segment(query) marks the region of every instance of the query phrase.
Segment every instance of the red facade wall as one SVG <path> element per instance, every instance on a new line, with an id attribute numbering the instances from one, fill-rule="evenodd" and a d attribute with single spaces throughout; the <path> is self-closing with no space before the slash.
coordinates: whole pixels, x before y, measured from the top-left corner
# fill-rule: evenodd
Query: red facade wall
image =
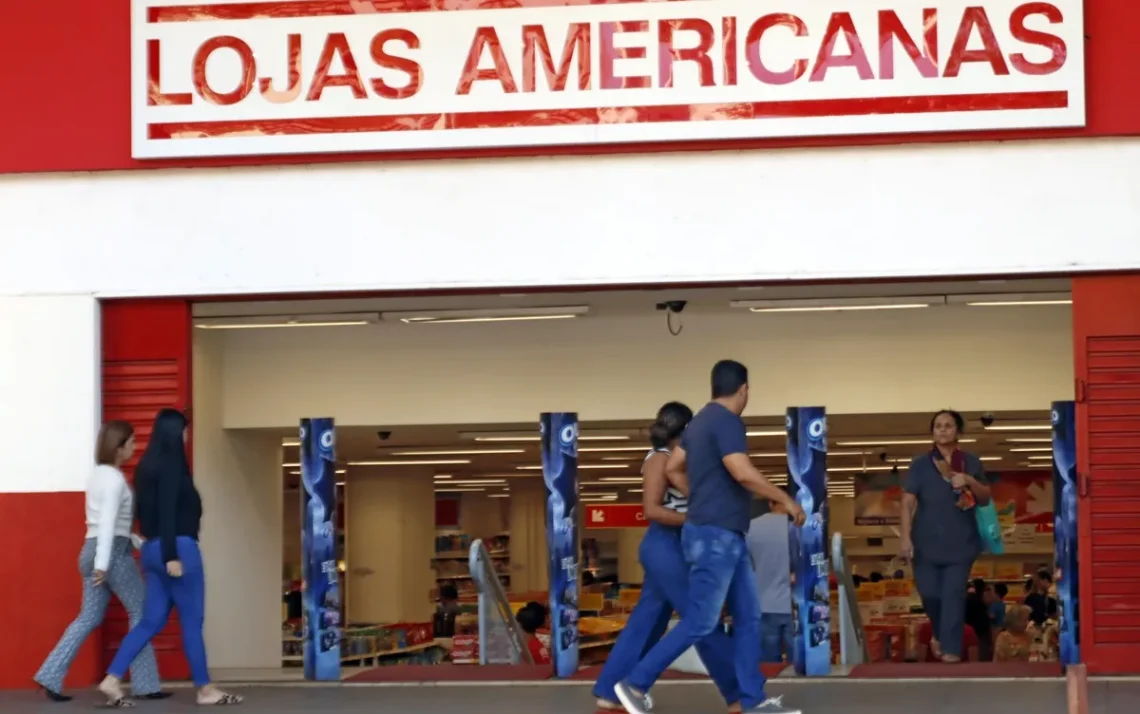
<path id="1" fill-rule="evenodd" d="M 1140 4 L 1127 0 L 1087 0 L 1085 7 L 1088 122 L 1082 129 L 834 137 L 651 144 L 626 146 L 498 149 L 284 157 L 262 157 L 140 162 L 130 159 L 130 0 L 58 0 L 50 3 L 0 2 L 0 26 L 17 27 L 0 45 L 0 91 L 12 108 L 4 112 L 0 159 L 0 172 L 92 171 L 149 168 L 391 160 L 455 157 L 728 149 L 745 149 L 948 141 L 1096 137 L 1140 135 L 1140 104 L 1132 100 L 1133 89 L 1140 85 L 1140 63 L 1130 60 L 1135 30 L 1140 23 Z"/>

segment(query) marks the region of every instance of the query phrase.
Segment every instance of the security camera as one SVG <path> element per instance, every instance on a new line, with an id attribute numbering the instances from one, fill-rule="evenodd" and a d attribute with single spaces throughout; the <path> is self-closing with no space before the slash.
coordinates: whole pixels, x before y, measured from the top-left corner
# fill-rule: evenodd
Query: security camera
<path id="1" fill-rule="evenodd" d="M 687 301 L 681 300 L 674 300 L 657 303 L 655 308 L 660 311 L 668 311 L 672 313 L 681 313 L 685 308 L 687 304 Z"/>
<path id="2" fill-rule="evenodd" d="M 993 425 L 995 421 L 995 418 L 993 414 L 989 412 L 986 412 L 981 415 L 980 420 L 981 424 L 985 427 L 989 427 Z"/>
<path id="3" fill-rule="evenodd" d="M 883 451 L 885 452 L 880 452 L 878 455 L 879 460 L 884 463 L 888 461 L 888 456 L 887 452 Z"/>
<path id="4" fill-rule="evenodd" d="M 384 441 L 388 440 L 391 436 L 392 432 L 390 431 L 381 430 L 376 432 L 377 436 L 379 440 Z"/>

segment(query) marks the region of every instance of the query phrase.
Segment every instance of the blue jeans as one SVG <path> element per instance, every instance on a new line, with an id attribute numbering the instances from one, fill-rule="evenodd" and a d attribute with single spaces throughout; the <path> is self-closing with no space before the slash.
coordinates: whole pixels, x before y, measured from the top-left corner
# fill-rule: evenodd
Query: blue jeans
<path id="1" fill-rule="evenodd" d="M 167 573 L 159 539 L 148 540 L 142 548 L 141 559 L 146 585 L 146 594 L 142 618 L 131 630 L 123 641 L 107 672 L 122 680 L 129 665 L 139 653 L 165 626 L 173 607 L 177 607 L 182 633 L 183 649 L 189 663 L 194 683 L 198 688 L 210 683 L 203 636 L 205 583 L 202 557 L 197 542 L 189 537 L 177 537 L 177 552 L 183 567 L 183 577 L 173 578 Z"/>
<path id="2" fill-rule="evenodd" d="M 647 651 L 661 639 L 675 610 L 683 617 L 690 611 L 688 589 L 689 571 L 685 561 L 678 529 L 651 523 L 640 545 L 639 554 L 644 573 L 644 580 L 640 598 L 610 654 L 594 688 L 594 696 L 617 702 L 614 686 L 628 675 Z M 705 638 L 696 644 L 697 652 L 725 701 L 730 704 L 740 701 L 734 666 L 731 638 L 718 626 Z"/>
<path id="3" fill-rule="evenodd" d="M 760 622 L 761 642 L 761 658 L 764 663 L 779 663 L 783 661 L 783 655 L 787 656 L 788 661 L 792 661 L 794 627 L 792 615 L 788 613 L 783 614 L 767 613 L 762 613 Z"/>
<path id="4" fill-rule="evenodd" d="M 682 529 L 681 541 L 686 561 L 689 565 L 688 612 L 681 614 L 680 622 L 646 653 L 627 679 L 628 684 L 638 691 L 648 691 L 665 670 L 688 649 L 710 635 L 720 626 L 721 613 L 726 603 L 733 622 L 733 659 L 740 692 L 740 702 L 746 709 L 766 701 L 765 679 L 760 670 L 760 610 L 752 563 L 743 534 L 718 527 L 686 523 Z"/>

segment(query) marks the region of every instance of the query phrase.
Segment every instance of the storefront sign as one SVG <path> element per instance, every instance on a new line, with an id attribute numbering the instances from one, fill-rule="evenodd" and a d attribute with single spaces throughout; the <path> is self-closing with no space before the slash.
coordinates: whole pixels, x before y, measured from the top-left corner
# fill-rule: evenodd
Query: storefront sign
<path id="1" fill-rule="evenodd" d="M 793 587 L 793 615 L 795 626 L 793 661 L 796 672 L 801 675 L 826 676 L 831 672 L 831 639 L 830 562 L 827 549 L 827 423 L 824 407 L 788 408 L 786 416 L 788 475 L 794 497 L 808 517 L 803 527 L 790 526 L 790 538 L 792 546 L 792 568 L 796 578 Z"/>
<path id="2" fill-rule="evenodd" d="M 300 427 L 300 449 L 301 477 L 304 489 L 301 500 L 302 515 L 303 651 L 304 674 L 307 680 L 339 681 L 341 655 L 339 574 L 336 553 L 336 515 L 335 432 L 332 418 L 302 419 Z"/>
<path id="3" fill-rule="evenodd" d="M 646 528 L 648 524 L 643 508 L 640 504 L 605 504 L 603 505 L 586 505 L 584 527 L 588 529 L 623 528 Z"/>
<path id="4" fill-rule="evenodd" d="M 1054 539 L 1056 574 L 1055 580 L 1059 603 L 1059 659 L 1063 666 L 1080 662 L 1079 611 L 1079 560 L 1077 518 L 1076 426 L 1074 401 L 1059 401 L 1052 404 L 1053 470 L 1055 502 L 1054 513 Z"/>
<path id="5" fill-rule="evenodd" d="M 1082 1 L 934 0 L 921 6 L 896 0 L 790 3 L 783 0 L 512 0 L 209 0 L 189 5 L 177 0 L 134 0 L 132 19 L 132 142 L 134 158 L 217 156 L 590 144 L 1084 126 L 1085 118 Z"/>
<path id="6" fill-rule="evenodd" d="M 546 489 L 546 518 L 549 559 L 549 581 L 551 648 L 555 677 L 566 678 L 576 673 L 579 659 L 578 638 L 578 575 L 580 552 L 578 526 L 578 485 L 577 462 L 578 418 L 576 413 L 543 413 L 540 420 L 543 472 Z"/>

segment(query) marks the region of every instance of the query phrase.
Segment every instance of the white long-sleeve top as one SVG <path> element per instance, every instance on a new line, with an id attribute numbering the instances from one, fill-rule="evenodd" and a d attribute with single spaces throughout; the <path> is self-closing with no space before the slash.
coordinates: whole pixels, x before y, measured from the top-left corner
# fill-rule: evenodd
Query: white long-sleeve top
<path id="1" fill-rule="evenodd" d="M 130 537 L 133 520 L 133 493 L 121 471 L 113 466 L 97 465 L 89 477 L 86 486 L 86 509 L 87 539 L 96 538 L 96 549 L 94 569 L 105 572 L 109 566 L 114 537 Z"/>

